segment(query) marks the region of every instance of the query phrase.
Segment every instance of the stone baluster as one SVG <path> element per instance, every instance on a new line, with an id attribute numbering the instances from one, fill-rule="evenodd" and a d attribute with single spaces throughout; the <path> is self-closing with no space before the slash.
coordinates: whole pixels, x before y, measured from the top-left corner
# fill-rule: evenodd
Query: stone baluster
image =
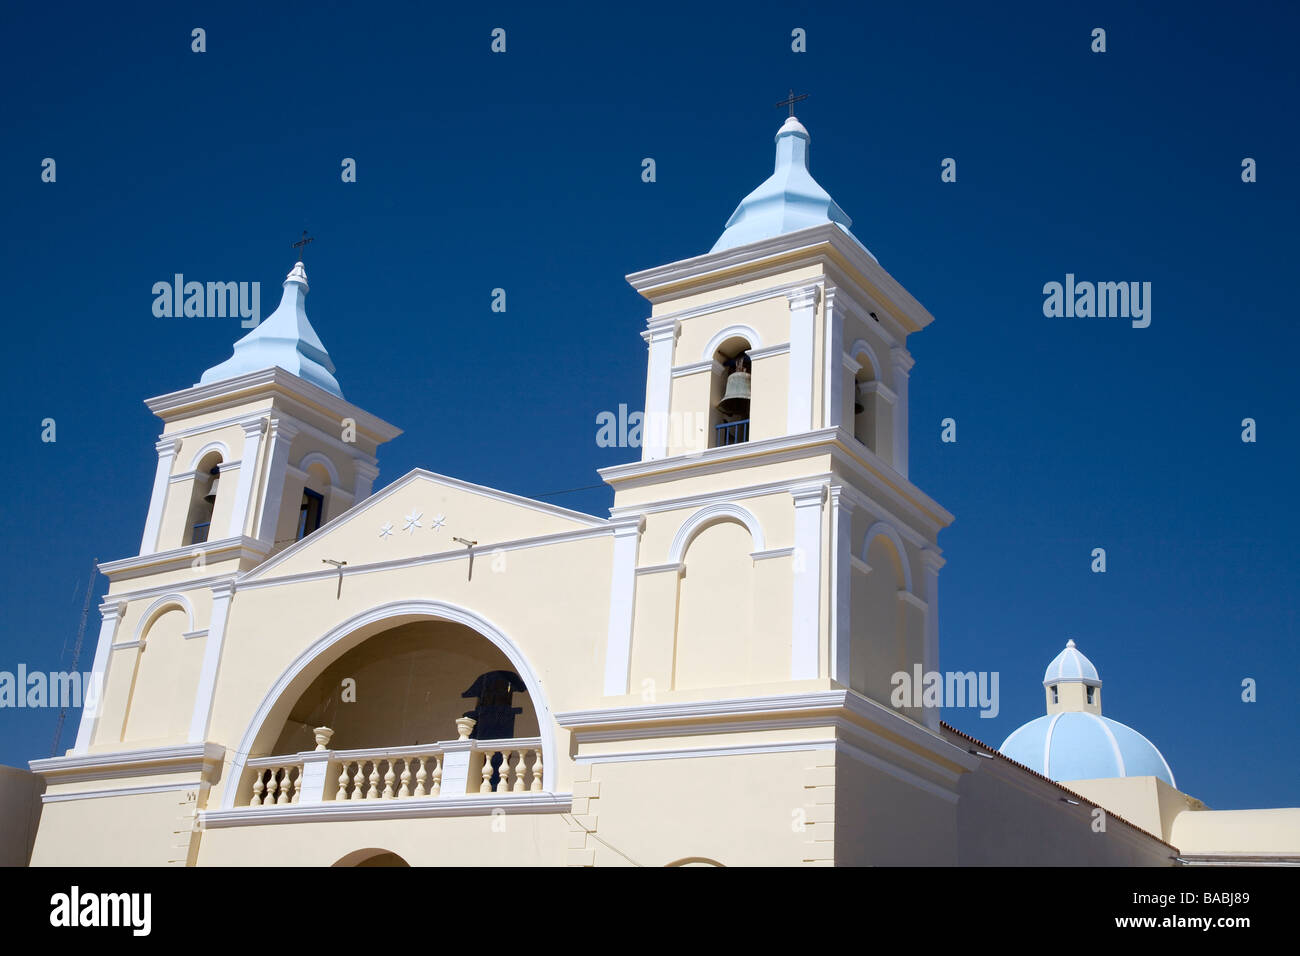
<path id="1" fill-rule="evenodd" d="M 300 803 L 300 798 L 303 786 L 306 767 L 297 767 L 298 773 L 295 782 L 291 801 L 294 805 Z"/>
<path id="2" fill-rule="evenodd" d="M 490 782 L 493 770 L 492 765 L 492 753 L 489 751 L 484 751 L 484 762 L 481 775 L 482 779 L 479 793 L 492 793 L 493 789 Z"/>
<path id="3" fill-rule="evenodd" d="M 351 799 L 364 799 L 366 790 L 366 780 L 365 771 L 366 761 L 363 759 L 358 759 L 357 764 L 357 770 L 353 778 L 353 788 Z"/>
<path id="4" fill-rule="evenodd" d="M 395 760 L 391 758 L 387 760 L 387 769 L 384 778 L 385 786 L 382 795 L 382 799 L 393 799 L 395 796 L 393 785 L 396 779 L 396 775 L 394 769 Z"/>
<path id="5" fill-rule="evenodd" d="M 258 768 L 256 774 L 250 806 L 258 806 L 262 805 L 262 795 L 265 789 L 264 781 L 263 780 L 265 773 L 264 769 Z"/>
<path id="6" fill-rule="evenodd" d="M 411 757 L 408 757 L 403 760 L 403 769 L 401 775 L 401 785 L 397 795 L 399 799 L 411 796 L 410 784 L 412 775 L 411 772 Z"/>
<path id="7" fill-rule="evenodd" d="M 535 760 L 532 769 L 532 774 L 531 791 L 541 791 L 543 788 L 543 773 L 542 750 L 538 749 L 534 751 Z"/>
<path id="8" fill-rule="evenodd" d="M 525 764 L 528 751 L 520 750 L 518 753 L 518 758 L 517 775 L 514 781 L 513 792 L 523 792 L 527 789 L 525 779 Z"/>
<path id="9" fill-rule="evenodd" d="M 291 767 L 277 768 L 277 772 L 283 773 L 279 787 L 279 791 L 276 803 L 282 805 L 290 803 L 290 791 L 291 787 L 290 774 Z"/>
<path id="10" fill-rule="evenodd" d="M 372 768 L 369 778 L 369 789 L 367 792 L 366 799 L 381 799 L 381 792 L 379 786 L 381 778 L 379 770 L 380 760 L 376 759 L 371 761 Z"/>
<path id="11" fill-rule="evenodd" d="M 440 795 L 443 772 L 441 754 L 435 754 L 434 757 L 435 764 L 432 776 L 432 784 L 430 793 L 433 797 Z"/>
<path id="12" fill-rule="evenodd" d="M 349 787 L 351 780 L 351 776 L 349 771 L 350 761 L 343 761 L 341 764 L 341 771 L 338 778 L 338 790 L 335 797 L 335 801 L 341 801 L 349 799 Z"/>

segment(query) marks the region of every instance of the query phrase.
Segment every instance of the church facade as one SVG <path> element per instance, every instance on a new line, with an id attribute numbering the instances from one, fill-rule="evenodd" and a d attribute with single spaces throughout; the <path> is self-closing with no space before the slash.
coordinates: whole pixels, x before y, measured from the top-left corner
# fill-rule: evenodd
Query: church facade
<path id="1" fill-rule="evenodd" d="M 808 132 L 792 115 L 777 133 L 775 173 L 741 202 L 711 252 L 627 277 L 649 304 L 642 460 L 601 470 L 615 497 L 609 517 L 596 517 L 418 469 L 375 491 L 381 446 L 401 431 L 343 397 L 331 358 L 306 316 L 307 275 L 300 261 L 286 277 L 281 305 L 193 386 L 147 401 L 163 425 L 139 554 L 100 565 L 110 580 L 93 666 L 104 687 L 66 755 L 31 763 L 46 785 L 33 865 L 599 865 L 1112 864 L 1300 859 L 1300 810 L 1256 811 L 1230 826 L 1174 824 L 1185 816 L 1214 817 L 1164 779 L 1137 773 L 1066 787 L 1031 767 L 941 723 L 938 706 L 891 704 L 891 675 L 938 669 L 939 533 L 954 519 L 909 477 L 909 337 L 931 325 L 932 317 L 850 232 L 851 221 L 808 172 Z"/>

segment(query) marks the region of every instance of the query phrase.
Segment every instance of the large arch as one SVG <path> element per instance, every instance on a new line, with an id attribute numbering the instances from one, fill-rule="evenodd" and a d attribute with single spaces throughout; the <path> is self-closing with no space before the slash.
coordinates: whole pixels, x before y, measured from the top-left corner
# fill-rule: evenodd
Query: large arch
<path id="1" fill-rule="evenodd" d="M 706 527 L 721 520 L 732 519 L 737 520 L 749 530 L 753 544 L 752 550 L 756 552 L 765 550 L 765 540 L 761 525 L 753 513 L 741 506 L 730 502 L 726 502 L 706 506 L 700 509 L 682 524 L 674 537 L 670 550 L 668 563 L 681 563 L 692 539 Z"/>
<path id="2" fill-rule="evenodd" d="M 247 760 L 252 757 L 259 738 L 274 731 L 267 722 L 282 703 L 287 714 L 293 703 L 288 690 L 305 674 L 304 687 L 332 661 L 381 630 L 371 630 L 375 625 L 390 621 L 404 623 L 420 620 L 437 620 L 460 624 L 476 632 L 498 648 L 507 658 L 526 686 L 537 718 L 543 753 L 543 764 L 547 769 L 558 768 L 551 713 L 540 679 L 516 644 L 498 627 L 477 613 L 447 602 L 423 599 L 409 599 L 376 606 L 337 625 L 304 650 L 280 675 L 264 696 L 240 741 L 222 799 L 222 809 L 233 809 Z M 555 769 L 548 775 L 554 780 Z"/>
<path id="3" fill-rule="evenodd" d="M 214 440 L 202 446 L 192 457 L 189 469 L 192 473 L 197 470 L 202 459 L 212 452 L 219 452 L 223 464 L 232 461 L 229 448 L 224 441 Z"/>

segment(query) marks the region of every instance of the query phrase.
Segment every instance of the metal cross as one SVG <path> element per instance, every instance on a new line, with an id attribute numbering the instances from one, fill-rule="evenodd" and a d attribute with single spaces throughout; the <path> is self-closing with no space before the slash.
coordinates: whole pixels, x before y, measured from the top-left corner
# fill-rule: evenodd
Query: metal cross
<path id="1" fill-rule="evenodd" d="M 790 88 L 788 98 L 777 103 L 775 107 L 789 106 L 789 116 L 793 118 L 794 114 L 793 107 L 794 103 L 807 99 L 810 94 L 795 95 L 793 89 Z"/>
<path id="2" fill-rule="evenodd" d="M 306 245 L 315 240 L 308 236 L 307 230 L 303 230 L 302 239 L 292 244 L 292 247 L 299 251 L 297 254 L 298 261 L 302 260 Z"/>

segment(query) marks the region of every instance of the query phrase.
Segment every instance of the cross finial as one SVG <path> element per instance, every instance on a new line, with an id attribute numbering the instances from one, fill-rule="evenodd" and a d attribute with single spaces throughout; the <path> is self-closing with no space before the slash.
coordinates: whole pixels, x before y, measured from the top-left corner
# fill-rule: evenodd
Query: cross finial
<path id="1" fill-rule="evenodd" d="M 306 245 L 315 240 L 308 236 L 307 230 L 303 229 L 302 238 L 296 242 L 291 244 L 293 248 L 299 250 L 297 254 L 298 260 L 302 260 Z"/>
<path id="2" fill-rule="evenodd" d="M 793 118 L 794 114 L 793 107 L 794 103 L 807 99 L 810 94 L 805 94 L 795 95 L 793 89 L 790 89 L 788 97 L 784 100 L 777 103 L 775 107 L 789 106 L 789 116 Z"/>

